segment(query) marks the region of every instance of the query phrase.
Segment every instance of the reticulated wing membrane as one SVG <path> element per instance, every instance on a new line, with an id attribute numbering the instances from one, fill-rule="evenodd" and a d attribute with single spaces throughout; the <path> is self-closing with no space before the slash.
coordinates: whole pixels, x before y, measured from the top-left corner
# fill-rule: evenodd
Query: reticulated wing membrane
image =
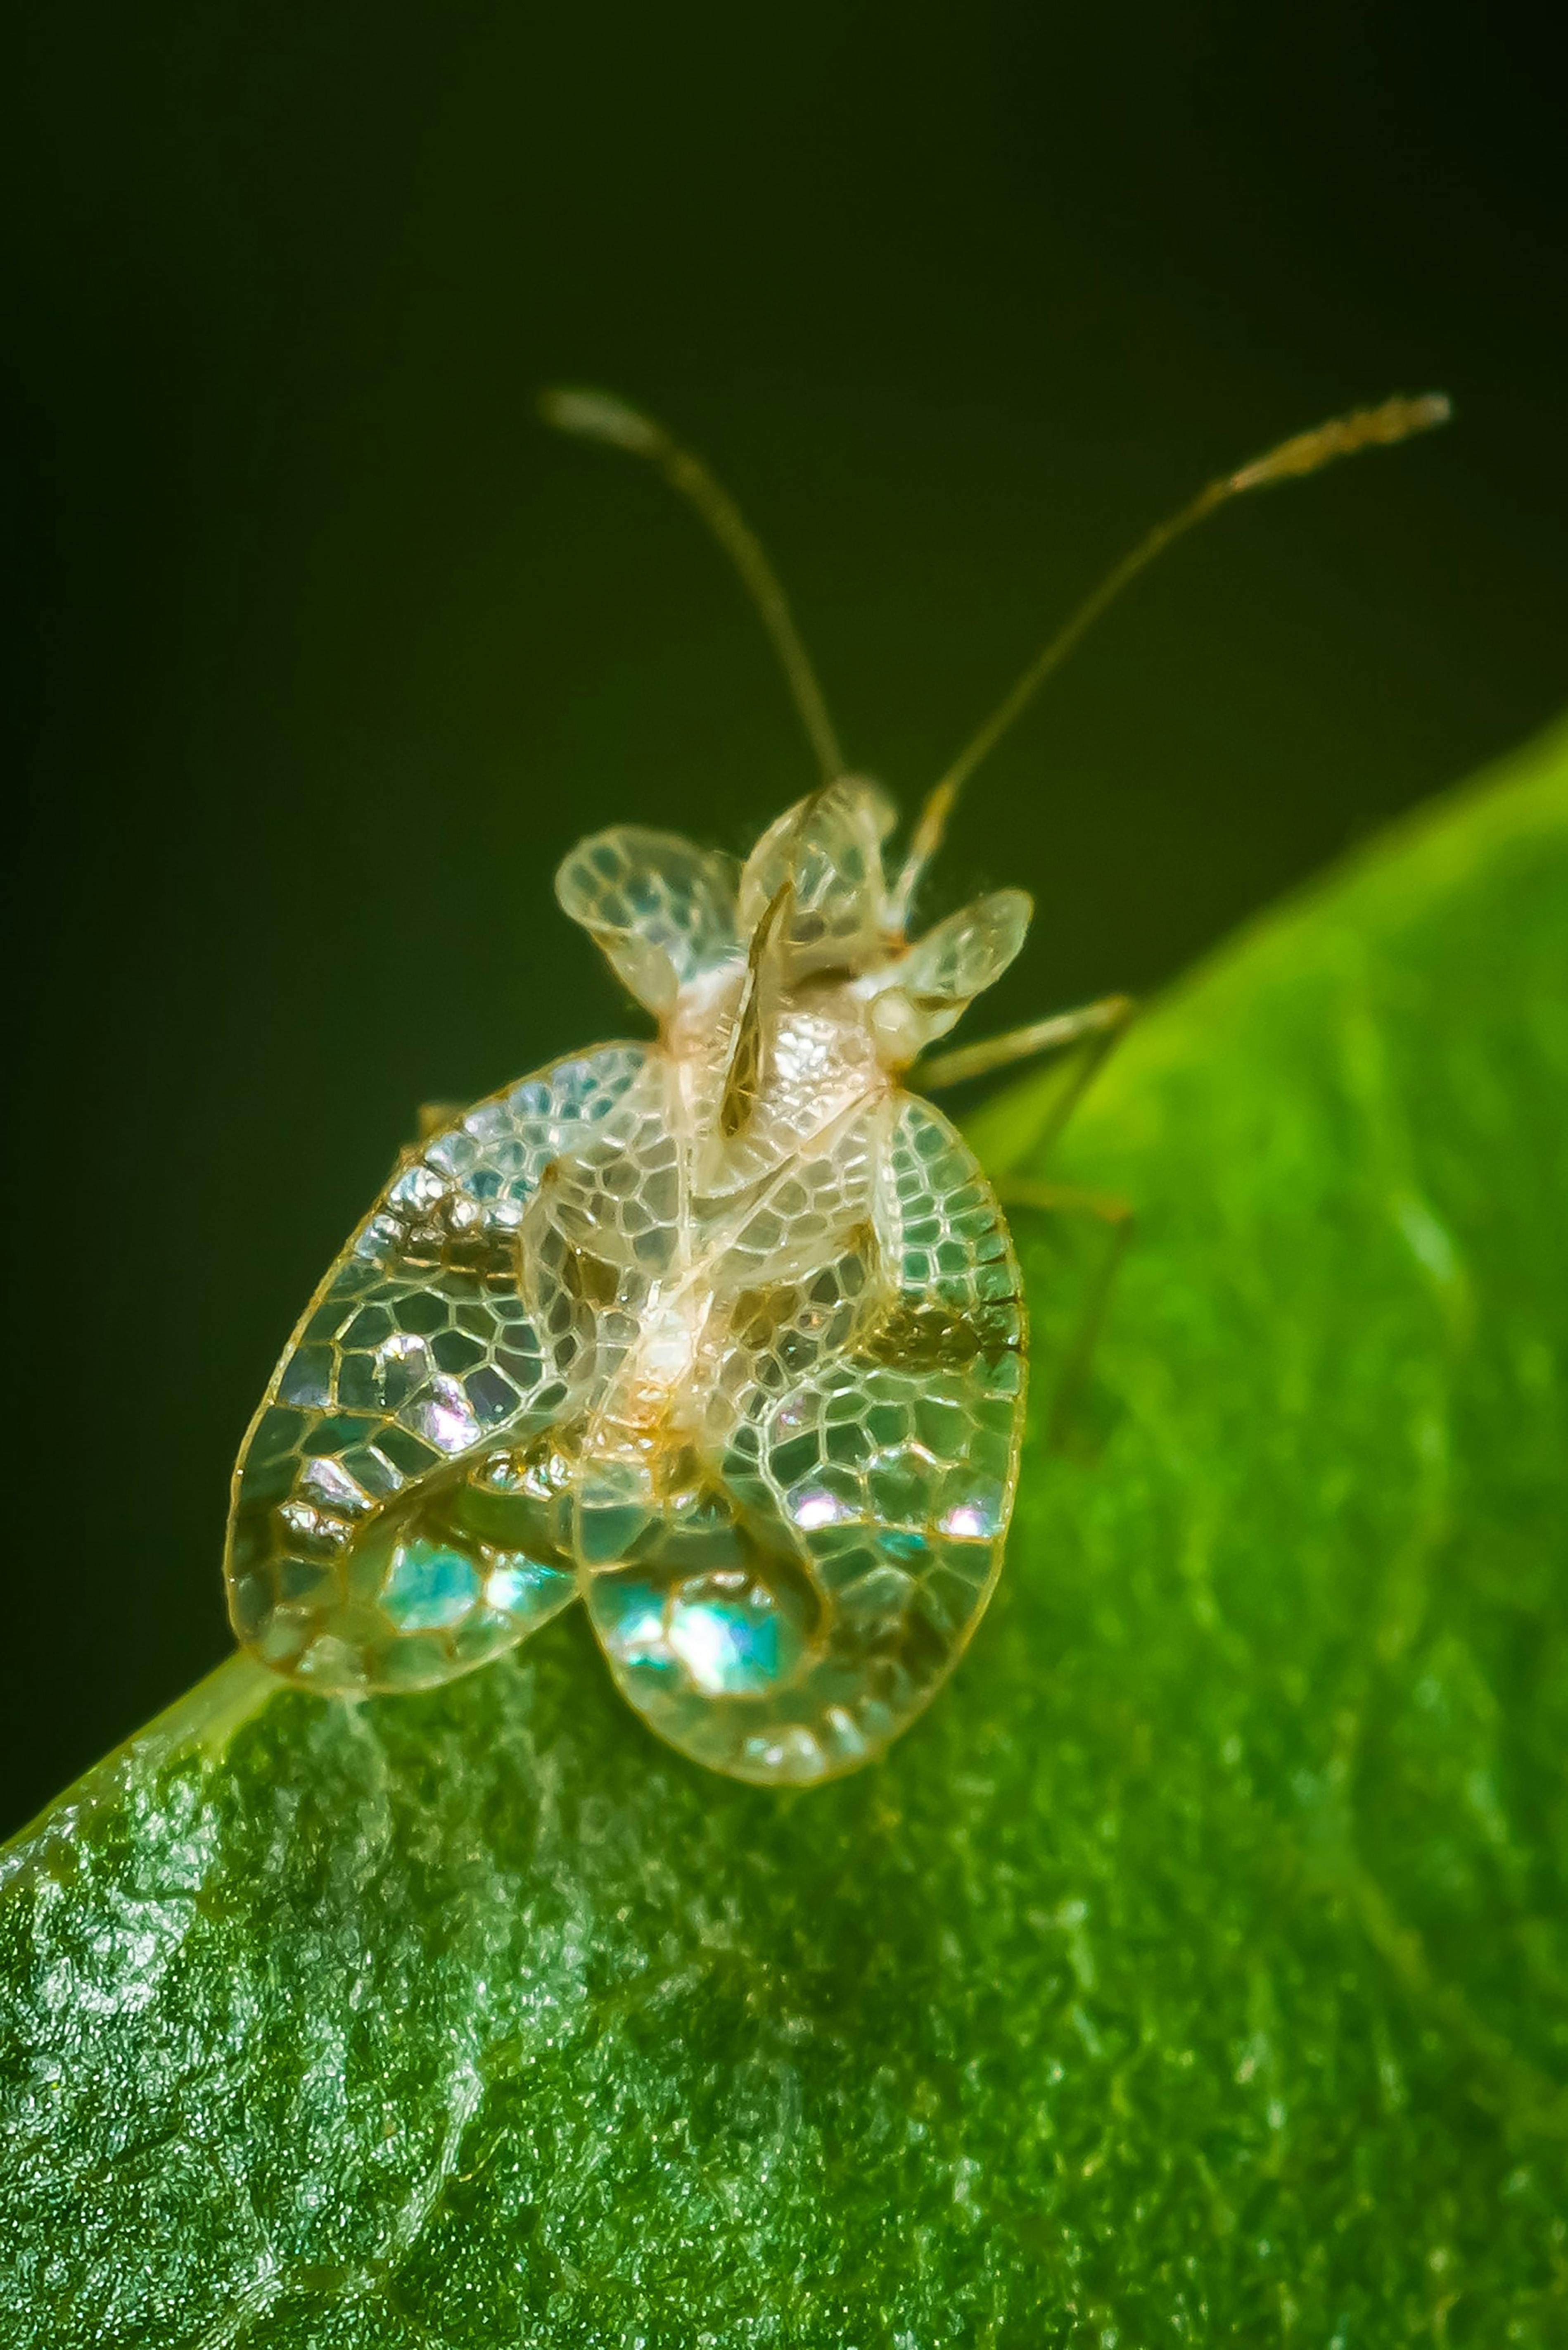
<path id="1" fill-rule="evenodd" d="M 734 1504 L 723 1491 L 722 1451 L 726 1374 L 749 1344 L 733 1336 L 738 1320 L 760 1345 L 763 1331 L 776 1331 L 779 1346 L 799 1347 L 825 1318 L 807 1294 L 829 1282 L 835 1260 L 857 1253 L 864 1267 L 876 1261 L 872 1219 L 877 1161 L 868 1117 L 842 1121 L 832 1147 L 788 1162 L 746 1201 L 687 1201 L 675 1232 L 679 1250 L 653 1286 L 644 1285 L 634 1325 L 618 1357 L 600 1348 L 606 1374 L 579 1437 L 575 1541 L 591 1597 L 607 1596 L 602 1572 L 658 1563 L 660 1574 L 674 1574 L 678 1559 L 726 1557 L 734 1537 Z M 648 1174 L 631 1168 L 621 1177 L 624 1188 L 649 1189 Z"/>
<path id="2" fill-rule="evenodd" d="M 561 1297 L 543 1282 L 526 1297 L 520 1276 L 521 1232 L 548 1168 L 646 1123 L 636 1104 L 647 1061 L 642 1045 L 614 1045 L 565 1061 L 479 1105 L 408 1155 L 324 1282 L 284 1355 L 236 1465 L 226 1562 L 231 1616 L 240 1639 L 277 1669 L 321 1689 L 358 1691 L 438 1683 L 512 1645 L 575 1595 L 563 1534 L 566 1471 L 554 1447 L 553 1430 L 570 1415 L 595 1376 L 593 1305 Z"/>
<path id="3" fill-rule="evenodd" d="M 838 1119 L 812 1148 L 783 1162 L 750 1204 L 732 1211 L 717 1236 L 709 1268 L 711 1281 L 720 1299 L 809 1277 L 842 1252 L 856 1232 L 871 1224 L 877 1216 L 889 1122 L 888 1103 L 879 1101 L 855 1109 Z"/>
<path id="4" fill-rule="evenodd" d="M 582 841 L 565 860 L 556 876 L 556 894 L 565 912 L 588 931 L 631 993 L 661 1017 L 671 1009 L 680 988 L 703 970 L 739 953 L 736 910 L 737 864 L 722 853 L 700 849 L 679 837 L 639 827 L 617 827 Z"/>
<path id="5" fill-rule="evenodd" d="M 645 1058 L 638 1079 L 597 1130 L 586 1132 L 549 1164 L 522 1222 L 519 1262 L 524 1296 L 540 1333 L 576 1367 L 580 1394 L 601 1390 L 639 1334 L 652 1296 L 670 1278 L 681 1248 L 682 1170 L 678 1130 L 677 1081 L 671 1065 L 659 1055 Z"/>
<path id="6" fill-rule="evenodd" d="M 590 1566 L 584 1584 L 590 1614 L 621 1689 L 660 1734 L 701 1762 L 759 1783 L 808 1783 L 856 1766 L 878 1752 L 919 1713 L 961 1654 L 992 1588 L 1013 1498 L 1026 1379 L 1018 1272 L 998 1202 L 967 1146 L 938 1111 L 905 1096 L 846 1123 L 840 1172 L 814 1183 L 792 1168 L 714 1265 L 713 1354 L 704 1429 L 679 1506 L 655 1516 L 638 1556 Z M 852 1171 L 857 1158 L 872 1170 L 868 1187 Z M 828 1195 L 840 1212 L 817 1221 Z"/>
<path id="7" fill-rule="evenodd" d="M 948 917 L 911 945 L 899 975 L 899 986 L 929 1018 L 933 1035 L 952 1024 L 975 997 L 993 985 L 1018 954 L 1024 941 L 1033 910 L 1033 899 L 1023 889 L 1006 889 L 989 892 Z"/>
<path id="8" fill-rule="evenodd" d="M 896 823 L 896 808 L 880 786 L 864 778 L 846 777 L 796 805 L 764 833 L 747 861 L 740 884 L 739 920 L 742 935 L 749 936 L 787 881 L 792 890 L 786 941 L 792 976 L 852 962 L 877 940 L 885 917 L 887 899 L 880 846 Z"/>

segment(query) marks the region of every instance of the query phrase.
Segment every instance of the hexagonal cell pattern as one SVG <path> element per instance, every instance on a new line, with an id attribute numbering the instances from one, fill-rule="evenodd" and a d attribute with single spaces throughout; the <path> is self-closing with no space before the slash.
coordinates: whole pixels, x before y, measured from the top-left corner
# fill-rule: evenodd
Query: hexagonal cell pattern
<path id="1" fill-rule="evenodd" d="M 843 1125 L 815 1159 L 791 1165 L 709 1251 L 692 1384 L 702 1399 L 700 1441 L 651 1455 L 638 1443 L 643 1399 L 633 1355 L 600 1405 L 595 1456 L 578 1465 L 578 1527 L 602 1511 L 605 1532 L 587 1553 L 587 1605 L 628 1700 L 672 1744 L 728 1773 L 772 1783 L 831 1776 L 877 1752 L 924 1706 L 960 1656 L 992 1590 L 1012 1501 L 1024 1384 L 1023 1321 L 1017 1269 L 1000 1208 L 967 1146 L 938 1111 L 909 1096 L 894 1096 Z"/>
<path id="2" fill-rule="evenodd" d="M 318 1688 L 352 1690 L 434 1683 L 512 1645 L 575 1595 L 570 1562 L 559 1551 L 534 1558 L 513 1542 L 478 1540 L 462 1523 L 476 1466 L 569 1413 L 594 1377 L 583 1304 L 544 1279 L 526 1298 L 520 1273 L 523 1225 L 547 1167 L 592 1149 L 611 1128 L 646 1061 L 643 1047 L 619 1044 L 566 1060 L 483 1103 L 406 1157 L 304 1315 L 250 1431 L 236 1471 L 227 1561 L 231 1612 L 238 1635 L 265 1661 Z"/>

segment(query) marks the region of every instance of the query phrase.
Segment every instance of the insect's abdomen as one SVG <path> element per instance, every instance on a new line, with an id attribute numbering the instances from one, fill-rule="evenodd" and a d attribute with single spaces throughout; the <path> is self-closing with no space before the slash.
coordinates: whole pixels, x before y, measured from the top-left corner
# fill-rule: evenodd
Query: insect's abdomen
<path id="1" fill-rule="evenodd" d="M 784 1172 L 711 1268 L 712 1295 L 699 1357 L 674 1394 L 668 1441 L 647 1442 L 647 1381 L 609 1388 L 587 1431 L 577 1483 L 576 1544 L 589 1612 L 623 1692 L 657 1731 L 701 1763 L 762 1783 L 811 1783 L 855 1767 L 878 1752 L 921 1711 L 962 1652 L 992 1588 L 1013 1498 L 1024 1393 L 1023 1324 L 1016 1264 L 996 1199 L 960 1136 L 929 1106 L 902 1097 L 839 1125 L 825 1151 Z"/>

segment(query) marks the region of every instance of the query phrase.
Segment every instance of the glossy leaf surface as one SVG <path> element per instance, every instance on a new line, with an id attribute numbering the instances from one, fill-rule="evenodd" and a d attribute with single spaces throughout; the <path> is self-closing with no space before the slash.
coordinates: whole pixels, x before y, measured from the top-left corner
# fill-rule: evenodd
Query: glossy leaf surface
<path id="1" fill-rule="evenodd" d="M 1556 2344 L 1568 2329 L 1568 743 L 1559 737 L 1491 787 L 1452 802 L 1238 944 L 1144 1022 L 1096 1087 L 1056 1171 L 1133 1200 L 1140 1220 L 1064 1450 L 1044 1447 L 1049 1378 L 1095 1241 L 1019 1218 L 1042 1361 L 1014 1536 L 999 1596 L 952 1687 L 880 1766 L 822 1791 L 783 1796 L 725 1783 L 661 1750 L 617 1698 L 575 1610 L 507 1659 L 440 1691 L 350 1707 L 287 1691 L 236 1662 L 11 1847 L 0 1904 L 6 2160 L 0 2168 L 0 2334 L 18 2345 L 320 2350 L 493 2350 L 493 2345 L 870 2345 Z M 1044 1096 L 1028 1086 L 973 1121 L 982 1157 L 1023 1149 Z"/>

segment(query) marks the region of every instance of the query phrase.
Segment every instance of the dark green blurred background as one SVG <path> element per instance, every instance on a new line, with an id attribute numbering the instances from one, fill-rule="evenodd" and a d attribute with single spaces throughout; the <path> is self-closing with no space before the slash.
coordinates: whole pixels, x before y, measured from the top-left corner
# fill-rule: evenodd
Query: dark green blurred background
<path id="1" fill-rule="evenodd" d="M 1443 384 L 1461 413 L 1453 432 L 1234 511 L 1141 588 L 977 782 L 959 825 L 946 887 L 1005 876 L 1037 891 L 1037 936 L 993 1004 L 998 1024 L 1120 984 L 1147 991 L 1365 831 L 1517 742 L 1561 707 L 1568 683 L 1568 238 L 1559 76 L 1533 12 L 1328 3 L 1316 8 L 799 4 L 790 9 L 368 5 L 56 4 L 11 27 L 5 205 L 7 709 L 23 733 L 9 1256 L 16 1266 L 5 1819 L 10 1825 L 224 1652 L 218 1570 L 229 1461 L 290 1323 L 430 1097 L 472 1096 L 624 1020 L 589 948 L 553 909 L 551 868 L 581 830 L 637 816 L 742 846 L 811 772 L 751 617 L 688 515 L 634 466 L 535 432 L 530 395 L 552 377 L 608 381 L 670 416 L 731 480 L 789 580 L 852 756 L 909 795 L 926 784 L 1064 609 L 1143 526 L 1211 473 L 1348 403 Z"/>

